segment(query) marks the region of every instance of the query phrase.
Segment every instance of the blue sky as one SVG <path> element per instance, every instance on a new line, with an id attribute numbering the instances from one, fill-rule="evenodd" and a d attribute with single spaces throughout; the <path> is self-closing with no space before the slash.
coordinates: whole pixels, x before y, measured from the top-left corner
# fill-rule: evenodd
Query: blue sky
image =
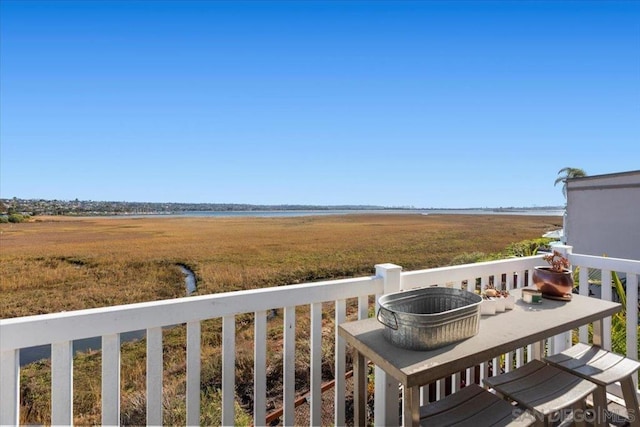
<path id="1" fill-rule="evenodd" d="M 640 169 L 640 2 L 378 1 L 277 2 L 167 1 L 1 1 L 0 6 L 0 197 L 130 201 L 277 204 L 361 204 L 447 208 L 564 205 L 561 187 L 552 185 L 561 167 L 579 167 L 592 176 Z"/>

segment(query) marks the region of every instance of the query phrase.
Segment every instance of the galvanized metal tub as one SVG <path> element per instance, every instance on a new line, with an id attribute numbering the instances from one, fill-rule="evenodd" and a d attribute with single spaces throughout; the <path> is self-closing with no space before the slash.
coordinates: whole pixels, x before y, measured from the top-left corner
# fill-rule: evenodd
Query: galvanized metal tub
<path id="1" fill-rule="evenodd" d="M 431 287 L 382 295 L 378 301 L 380 307 L 377 314 L 377 320 L 386 326 L 383 335 L 391 343 L 400 347 L 412 350 L 428 350 L 438 348 L 473 336 L 478 333 L 479 327 L 481 296 L 464 290 L 441 287 Z"/>

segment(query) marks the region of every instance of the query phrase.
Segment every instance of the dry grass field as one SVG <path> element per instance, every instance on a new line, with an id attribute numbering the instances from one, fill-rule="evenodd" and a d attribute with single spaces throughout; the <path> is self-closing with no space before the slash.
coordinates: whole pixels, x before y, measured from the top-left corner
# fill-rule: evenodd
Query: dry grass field
<path id="1" fill-rule="evenodd" d="M 459 254 L 480 252 L 486 254 L 503 251 L 510 243 L 538 237 L 546 231 L 562 226 L 560 217 L 492 215 L 400 215 L 394 214 L 277 218 L 157 218 L 39 218 L 34 223 L 0 224 L 0 271 L 2 295 L 1 314 L 2 318 L 170 298 L 184 296 L 184 278 L 177 264 L 182 263 L 190 267 L 198 277 L 198 294 L 204 294 L 374 273 L 374 264 L 391 262 L 410 270 L 448 265 Z"/>
<path id="2" fill-rule="evenodd" d="M 411 270 L 455 264 L 460 259 L 474 260 L 502 256 L 510 244 L 540 237 L 544 232 L 563 226 L 561 217 L 536 216 L 482 215 L 351 214 L 342 216 L 321 216 L 278 218 L 195 218 L 191 217 L 93 218 L 41 217 L 30 223 L 0 224 L 0 268 L 1 288 L 0 317 L 4 318 L 179 297 L 185 296 L 184 277 L 177 264 L 185 264 L 195 272 L 199 294 L 204 294 L 372 274 L 376 263 L 394 263 Z M 165 333 L 165 424 L 184 424 L 184 329 L 176 328 Z M 99 352 L 77 356 L 74 366 L 75 387 L 74 410 L 77 424 L 99 424 L 100 405 Z M 144 346 L 131 343 L 123 346 L 122 362 L 123 380 L 122 402 L 123 424 L 144 424 Z M 219 321 L 203 322 L 202 377 L 203 399 L 203 424 L 216 424 L 220 382 Z M 47 423 L 50 380 L 49 362 L 43 361 L 22 370 L 23 405 L 22 418 L 25 423 Z M 247 409 L 251 409 L 252 319 L 248 316 L 237 321 L 237 400 Z M 277 345 L 282 320 L 277 318 L 269 322 L 273 348 L 268 349 L 273 398 L 277 402 L 281 355 Z M 295 376 L 302 389 L 308 374 L 308 357 L 304 354 L 307 338 L 302 334 L 298 337 L 300 352 Z M 251 421 L 240 410 L 239 425 Z M 305 317 L 303 311 L 299 316 L 300 329 L 304 330 Z M 332 362 L 327 356 L 327 376 L 331 376 Z M 332 342 L 328 338 L 326 354 L 330 355 Z"/>

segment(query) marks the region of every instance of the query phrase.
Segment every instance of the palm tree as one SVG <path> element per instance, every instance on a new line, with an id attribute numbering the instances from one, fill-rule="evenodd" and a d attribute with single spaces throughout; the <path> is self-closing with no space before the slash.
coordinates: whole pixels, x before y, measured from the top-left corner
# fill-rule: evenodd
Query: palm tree
<path id="1" fill-rule="evenodd" d="M 566 167 L 561 169 L 558 173 L 559 177 L 554 181 L 554 186 L 561 182 L 563 183 L 562 192 L 566 200 L 567 193 L 566 195 L 566 184 L 568 179 L 574 178 L 583 177 L 587 176 L 586 172 L 582 169 L 578 168 Z"/>

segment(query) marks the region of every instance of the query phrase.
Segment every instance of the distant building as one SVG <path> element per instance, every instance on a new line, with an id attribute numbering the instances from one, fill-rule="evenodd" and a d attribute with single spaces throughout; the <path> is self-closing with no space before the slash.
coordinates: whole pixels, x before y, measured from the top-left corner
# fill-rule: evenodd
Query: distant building
<path id="1" fill-rule="evenodd" d="M 634 171 L 569 179 L 566 184 L 567 196 L 567 209 L 564 227 L 564 238 L 567 244 L 573 246 L 574 253 L 640 260 L 640 171 Z"/>

